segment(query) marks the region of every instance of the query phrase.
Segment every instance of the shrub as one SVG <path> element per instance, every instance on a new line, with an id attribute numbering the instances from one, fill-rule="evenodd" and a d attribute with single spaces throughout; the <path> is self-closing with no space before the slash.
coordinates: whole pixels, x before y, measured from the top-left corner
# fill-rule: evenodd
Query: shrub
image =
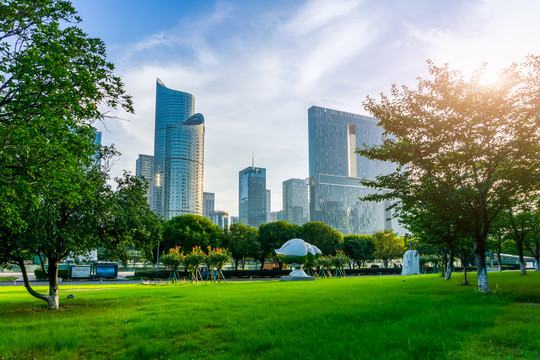
<path id="1" fill-rule="evenodd" d="M 209 269 L 215 269 L 221 270 L 226 263 L 231 259 L 231 255 L 228 249 L 224 249 L 218 248 L 212 249 L 209 245 L 208 250 L 208 254 L 206 258 L 206 263 Z"/>
<path id="2" fill-rule="evenodd" d="M 171 248 L 168 253 L 162 256 L 161 261 L 168 270 L 173 271 L 177 271 L 178 269 L 183 263 L 185 257 L 183 253 L 183 252 L 180 251 L 180 246 L 176 246 L 176 247 Z"/>

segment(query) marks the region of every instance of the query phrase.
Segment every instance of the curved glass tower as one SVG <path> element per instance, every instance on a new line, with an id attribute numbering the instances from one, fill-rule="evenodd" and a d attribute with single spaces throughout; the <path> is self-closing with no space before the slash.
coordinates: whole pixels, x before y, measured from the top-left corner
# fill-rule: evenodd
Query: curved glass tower
<path id="1" fill-rule="evenodd" d="M 154 160 L 153 197 L 152 209 L 165 219 L 170 219 L 175 216 L 186 214 L 203 215 L 203 177 L 204 155 L 204 117 L 200 114 L 194 114 L 195 102 L 193 95 L 167 88 L 161 80 L 157 78 L 156 85 L 156 100 Z"/>

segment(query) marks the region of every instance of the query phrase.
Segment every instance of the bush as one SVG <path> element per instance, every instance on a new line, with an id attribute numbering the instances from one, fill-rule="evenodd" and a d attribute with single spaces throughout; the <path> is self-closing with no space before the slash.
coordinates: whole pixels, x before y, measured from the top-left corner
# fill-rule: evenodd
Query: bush
<path id="1" fill-rule="evenodd" d="M 38 280 L 48 280 L 48 278 L 45 272 L 41 269 L 36 269 L 34 272 L 35 275 Z M 68 279 L 69 277 L 69 270 L 67 269 L 59 269 L 58 272 L 58 277 L 62 278 L 63 279 Z"/>

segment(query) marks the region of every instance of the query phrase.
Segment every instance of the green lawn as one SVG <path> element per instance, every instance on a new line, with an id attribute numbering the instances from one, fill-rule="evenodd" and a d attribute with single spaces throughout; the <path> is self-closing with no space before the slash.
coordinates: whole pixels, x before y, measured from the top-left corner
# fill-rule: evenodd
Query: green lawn
<path id="1" fill-rule="evenodd" d="M 7 359 L 154 359 L 466 359 L 540 359 L 540 273 L 529 272 L 524 278 L 517 272 L 489 273 L 493 294 L 488 296 L 478 293 L 474 286 L 460 286 L 462 274 L 455 274 L 450 282 L 430 275 L 402 277 L 398 276 L 316 280 L 312 282 L 240 282 L 210 285 L 165 285 L 103 286 L 105 290 L 75 291 L 89 286 L 70 286 L 70 290 L 61 292 L 61 309 L 53 312 L 46 310 L 45 303 L 33 298 L 21 287 L 0 287 L 0 354 Z M 75 294 L 75 299 L 67 299 L 67 294 Z"/>

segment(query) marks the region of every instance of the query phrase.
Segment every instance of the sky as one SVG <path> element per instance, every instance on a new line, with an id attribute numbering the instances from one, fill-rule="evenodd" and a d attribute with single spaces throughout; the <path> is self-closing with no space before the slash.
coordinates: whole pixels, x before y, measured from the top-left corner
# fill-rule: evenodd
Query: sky
<path id="1" fill-rule="evenodd" d="M 238 172 L 251 165 L 253 153 L 256 166 L 267 168 L 267 187 L 272 193 L 272 211 L 282 210 L 282 182 L 289 178 L 308 178 L 308 108 L 313 105 L 370 116 L 363 107 L 366 96 L 377 97 L 382 93 L 388 94 L 392 84 L 414 86 L 418 77 L 428 77 L 426 60 L 431 59 L 437 65 L 449 64 L 450 68 L 462 71 L 466 77 L 485 62 L 491 72 L 524 59 L 527 54 L 540 54 L 540 0 L 482 0 L 388 0 L 384 1 L 340 0 L 207 1 L 75 0 L 73 4 L 83 20 L 79 25 L 89 36 L 101 38 L 106 44 L 108 60 L 115 64 L 117 74 L 122 78 L 127 93 L 133 96 L 135 115 L 112 109 L 108 114 L 131 120 L 106 119 L 96 125 L 103 133 L 103 145 L 114 144 L 121 153 L 111 172 L 111 176 L 121 176 L 124 170 L 135 172 L 135 162 L 139 154 L 153 154 L 156 78 L 160 78 L 169 88 L 194 94 L 195 110 L 205 116 L 205 147 L 204 192 L 215 192 L 215 208 L 238 216 Z"/>

